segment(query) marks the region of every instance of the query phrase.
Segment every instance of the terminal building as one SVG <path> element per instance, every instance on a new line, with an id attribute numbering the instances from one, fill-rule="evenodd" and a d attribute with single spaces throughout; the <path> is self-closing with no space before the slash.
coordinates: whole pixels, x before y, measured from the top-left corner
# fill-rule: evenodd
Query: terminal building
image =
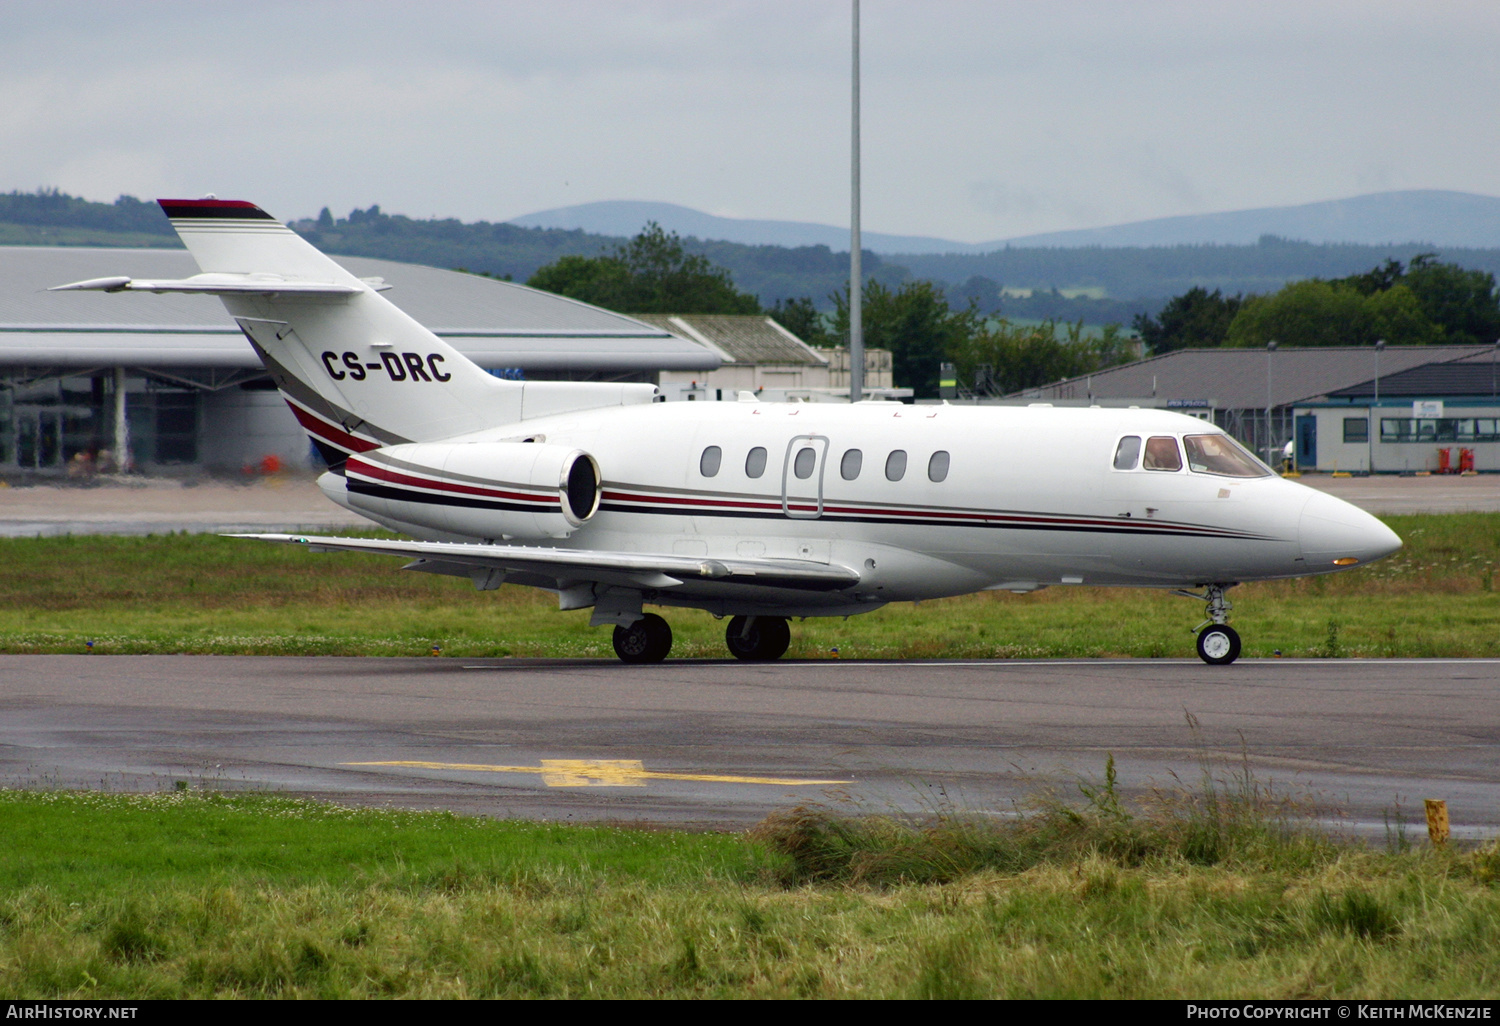
<path id="1" fill-rule="evenodd" d="M 305 467 L 313 457 L 308 440 L 273 387 L 251 347 L 215 296 L 47 292 L 51 286 L 111 275 L 173 279 L 198 273 L 186 250 L 23 246 L 0 250 L 0 475 L 119 469 L 122 438 L 126 466 L 148 473 L 234 472 L 247 467 Z M 340 256 L 338 261 L 366 281 L 384 279 L 387 298 L 492 374 L 535 379 L 653 381 L 662 373 L 705 377 L 726 362 L 723 353 L 664 327 L 512 283 L 456 272 L 377 259 Z"/>

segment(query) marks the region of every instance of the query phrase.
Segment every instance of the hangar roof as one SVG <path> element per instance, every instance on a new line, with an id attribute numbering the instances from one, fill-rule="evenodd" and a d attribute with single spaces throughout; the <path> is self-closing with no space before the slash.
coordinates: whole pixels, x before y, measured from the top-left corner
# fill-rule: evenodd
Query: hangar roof
<path id="1" fill-rule="evenodd" d="M 1380 395 L 1387 398 L 1408 397 L 1495 396 L 1500 365 L 1493 361 L 1494 347 L 1483 347 L 1491 350 L 1491 362 L 1481 362 L 1472 359 L 1426 364 L 1389 375 L 1382 374 L 1379 384 Z M 1374 383 L 1372 379 L 1328 393 L 1330 399 L 1370 400 L 1374 395 Z"/>
<path id="2" fill-rule="evenodd" d="M 46 292 L 50 286 L 109 275 L 127 274 L 144 278 L 183 278 L 199 270 L 186 250 L 13 246 L 0 248 L 0 365 L 259 367 L 257 357 L 217 299 L 209 296 Z M 482 366 L 545 371 L 594 371 L 709 370 L 720 365 L 723 357 L 690 339 L 623 315 L 523 286 L 469 274 L 372 258 L 336 257 L 355 276 L 384 279 L 392 288 L 384 296 Z"/>
<path id="3" fill-rule="evenodd" d="M 1012 394 L 1008 399 L 1156 399 L 1207 400 L 1220 409 L 1255 409 L 1267 406 L 1268 351 L 1263 348 L 1210 348 L 1181 350 Z M 1271 406 L 1280 407 L 1311 399 L 1374 378 L 1376 350 L 1372 347 L 1284 347 L 1269 355 Z M 1492 352 L 1492 346 L 1388 346 L 1379 352 L 1379 371 L 1382 378 L 1426 364 L 1447 362 Z"/>
<path id="4" fill-rule="evenodd" d="M 740 363 L 758 365 L 822 365 L 828 363 L 828 358 L 806 344 L 770 317 L 762 315 L 682 314 L 638 314 L 638 319 L 699 342 L 721 354 L 727 363 Z"/>

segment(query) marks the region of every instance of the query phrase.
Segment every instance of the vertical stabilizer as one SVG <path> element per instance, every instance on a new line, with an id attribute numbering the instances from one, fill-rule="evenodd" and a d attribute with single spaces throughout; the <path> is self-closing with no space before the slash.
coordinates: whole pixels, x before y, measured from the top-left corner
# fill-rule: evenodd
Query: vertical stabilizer
<path id="1" fill-rule="evenodd" d="M 244 201 L 202 199 L 158 201 L 207 279 L 225 278 L 223 289 L 214 288 L 261 357 L 293 411 L 331 465 L 341 464 L 349 454 L 400 442 L 437 440 L 521 419 L 524 386 L 488 374 L 258 206 Z"/>

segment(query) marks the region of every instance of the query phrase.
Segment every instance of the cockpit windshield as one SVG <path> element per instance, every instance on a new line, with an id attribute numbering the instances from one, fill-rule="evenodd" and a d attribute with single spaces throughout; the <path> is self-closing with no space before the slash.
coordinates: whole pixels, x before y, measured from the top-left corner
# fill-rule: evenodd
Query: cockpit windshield
<path id="1" fill-rule="evenodd" d="M 1190 469 L 1195 472 L 1232 477 L 1247 478 L 1270 476 L 1273 472 L 1230 437 L 1224 434 L 1199 434 L 1184 436 L 1183 441 Z"/>

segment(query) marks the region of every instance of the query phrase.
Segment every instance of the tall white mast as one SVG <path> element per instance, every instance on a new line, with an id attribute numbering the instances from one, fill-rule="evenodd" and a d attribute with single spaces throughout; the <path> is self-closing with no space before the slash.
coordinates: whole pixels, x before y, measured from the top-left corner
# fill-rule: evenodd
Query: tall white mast
<path id="1" fill-rule="evenodd" d="M 859 402 L 863 397 L 865 363 L 862 318 L 862 254 L 860 208 L 860 105 L 859 0 L 852 0 L 852 115 L 851 148 L 851 239 L 849 309 L 850 336 L 849 340 L 850 402 Z"/>

